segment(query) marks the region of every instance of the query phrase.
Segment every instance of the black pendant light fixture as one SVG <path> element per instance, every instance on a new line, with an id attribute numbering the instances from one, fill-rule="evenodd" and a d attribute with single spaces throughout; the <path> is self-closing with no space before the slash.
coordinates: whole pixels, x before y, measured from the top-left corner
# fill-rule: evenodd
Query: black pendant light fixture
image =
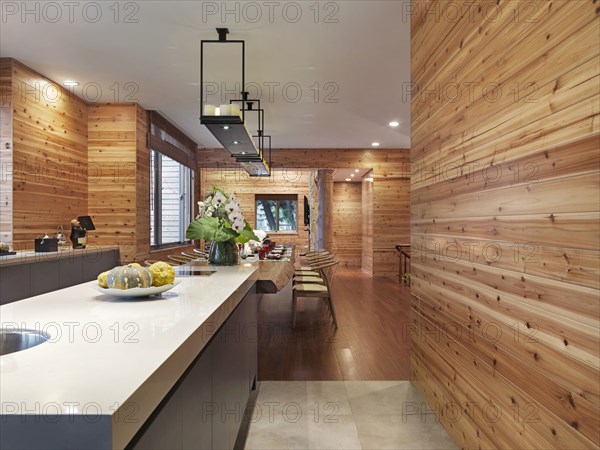
<path id="1" fill-rule="evenodd" d="M 250 99 L 245 84 L 245 40 L 227 40 L 228 28 L 217 28 L 218 40 L 201 40 L 201 73 L 200 78 L 201 90 L 200 105 L 201 115 L 200 120 L 230 154 L 247 172 L 251 176 L 266 177 L 270 176 L 271 150 L 271 137 L 264 134 L 265 113 L 261 106 L 260 99 Z M 220 44 L 241 45 L 241 85 L 240 98 L 232 99 L 228 103 L 217 105 L 205 103 L 205 87 L 204 83 L 205 55 L 204 48 L 205 44 Z M 251 116 L 255 117 L 257 125 L 256 133 L 250 133 L 246 126 L 246 120 L 251 118 Z M 265 157 L 268 150 L 268 163 Z"/>

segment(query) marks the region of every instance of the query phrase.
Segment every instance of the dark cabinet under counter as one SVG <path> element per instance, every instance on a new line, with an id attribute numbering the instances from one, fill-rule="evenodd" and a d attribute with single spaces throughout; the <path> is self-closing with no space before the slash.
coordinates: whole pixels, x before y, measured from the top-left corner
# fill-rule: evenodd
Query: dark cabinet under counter
<path id="1" fill-rule="evenodd" d="M 40 253 L 31 251 L 19 252 L 15 255 L 0 256 L 0 305 L 9 303 L 71 286 L 95 279 L 102 272 L 119 265 L 120 257 L 118 247 L 96 247 L 90 246 L 85 249 L 72 249 L 55 252 L 46 252 Z"/>

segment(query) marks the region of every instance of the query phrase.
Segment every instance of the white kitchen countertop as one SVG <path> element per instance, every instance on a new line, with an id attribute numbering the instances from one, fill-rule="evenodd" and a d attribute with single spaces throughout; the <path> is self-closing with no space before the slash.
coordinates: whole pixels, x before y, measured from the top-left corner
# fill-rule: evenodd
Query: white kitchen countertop
<path id="1" fill-rule="evenodd" d="M 241 265 L 228 267 L 204 267 L 217 272 L 209 276 L 178 277 L 180 284 L 155 299 L 136 300 L 110 297 L 99 293 L 86 283 L 8 304 L 0 307 L 0 326 L 7 328 L 34 328 L 48 332 L 52 336 L 49 341 L 32 348 L 0 357 L 0 397 L 3 414 L 43 414 L 107 415 L 113 417 L 113 448 L 122 448 L 126 445 L 194 359 L 254 284 L 257 277 L 256 266 Z"/>

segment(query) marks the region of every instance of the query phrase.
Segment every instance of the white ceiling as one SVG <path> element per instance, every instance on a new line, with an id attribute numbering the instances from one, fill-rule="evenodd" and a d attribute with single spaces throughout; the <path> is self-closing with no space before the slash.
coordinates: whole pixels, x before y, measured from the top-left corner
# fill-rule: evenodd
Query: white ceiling
<path id="1" fill-rule="evenodd" d="M 201 147 L 220 147 L 218 143 L 199 122 L 200 40 L 217 38 L 215 27 L 229 27 L 229 38 L 246 40 L 246 79 L 262 88 L 262 99 L 266 114 L 266 132 L 272 135 L 274 148 L 346 148 L 369 147 L 373 141 L 381 142 L 380 148 L 410 148 L 410 106 L 402 97 L 403 83 L 410 83 L 410 20 L 406 13 L 406 0 L 370 1 L 345 0 L 319 3 L 319 16 L 315 23 L 315 1 L 254 2 L 160 1 L 120 2 L 120 14 L 115 22 L 115 2 L 2 2 L 3 17 L 0 27 L 0 55 L 17 59 L 58 83 L 74 79 L 80 82 L 74 92 L 88 100 L 109 101 L 136 100 L 145 108 L 159 110 L 197 141 Z M 293 102 L 298 86 L 303 90 L 301 100 Z M 392 120 L 400 121 L 400 127 L 390 128 L 387 124 Z M 328 103 L 323 100 L 329 94 L 336 103 Z M 315 103 L 316 85 L 320 88 L 319 97 Z M 273 86 L 273 97 L 269 98 L 269 85 Z M 17 10 L 5 10 L 8 3 Z M 282 90 L 287 85 L 287 101 Z M 226 9 L 234 12 L 222 17 Z M 23 16 L 26 4 L 30 13 Z"/>

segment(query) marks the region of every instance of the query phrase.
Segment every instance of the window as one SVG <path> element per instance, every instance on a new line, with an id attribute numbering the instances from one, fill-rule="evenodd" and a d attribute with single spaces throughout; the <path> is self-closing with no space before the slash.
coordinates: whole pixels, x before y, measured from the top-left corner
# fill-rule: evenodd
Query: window
<path id="1" fill-rule="evenodd" d="M 268 232 L 297 232 L 297 195 L 255 195 L 256 205 L 256 229 Z"/>
<path id="2" fill-rule="evenodd" d="M 155 247 L 186 243 L 185 232 L 191 220 L 193 202 L 193 187 L 194 175 L 192 170 L 172 159 L 156 151 L 151 151 L 150 209 L 150 221 L 151 247 Z"/>

